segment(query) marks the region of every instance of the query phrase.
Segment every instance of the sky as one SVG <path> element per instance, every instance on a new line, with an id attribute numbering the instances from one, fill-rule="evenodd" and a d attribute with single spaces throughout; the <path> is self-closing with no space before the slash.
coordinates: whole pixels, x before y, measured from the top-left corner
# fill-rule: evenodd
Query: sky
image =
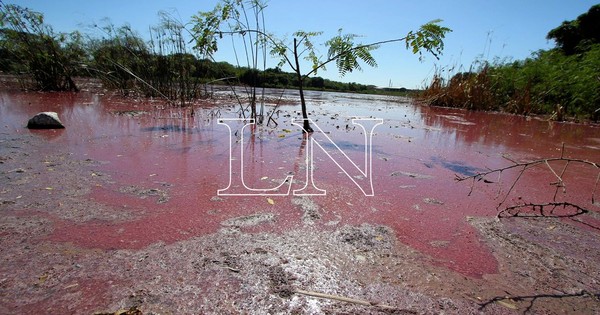
<path id="1" fill-rule="evenodd" d="M 400 43 L 384 45 L 372 53 L 379 65 L 374 69 L 364 64 L 362 71 L 355 71 L 341 77 L 333 65 L 325 71 L 319 71 L 318 75 L 327 79 L 389 87 L 423 88 L 437 70 L 445 77 L 458 71 L 467 71 L 476 60 L 521 60 L 531 56 L 536 50 L 553 48 L 554 43 L 546 39 L 546 34 L 566 20 L 572 20 L 599 2 L 582 0 L 458 0 L 454 1 L 442 0 L 343 0 L 304 0 L 300 1 L 270 0 L 265 11 L 265 24 L 268 31 L 279 37 L 290 38 L 292 33 L 298 30 L 323 32 L 322 36 L 314 40 L 321 55 L 326 56 L 327 50 L 322 44 L 342 28 L 343 32 L 361 35 L 358 41 L 364 44 L 404 37 L 410 30 L 416 30 L 423 24 L 436 19 L 443 19 L 442 25 L 452 29 L 445 39 L 445 50 L 439 60 L 428 54 L 422 62 Z M 148 37 L 148 28 L 159 23 L 158 12 L 164 9 L 185 22 L 189 22 L 192 15 L 213 9 L 218 0 L 174 0 L 168 1 L 146 0 L 4 0 L 5 3 L 16 4 L 44 14 L 45 22 L 53 26 L 55 31 L 66 32 L 77 30 L 86 33 L 93 33 L 92 25 L 107 18 L 117 26 L 127 23 L 143 37 Z M 226 61 L 236 65 L 234 48 L 230 40 L 223 40 L 219 45 L 219 50 L 214 57 L 216 61 Z M 269 59 L 267 67 L 274 67 L 277 62 Z M 235 47 L 239 54 L 242 47 Z"/>

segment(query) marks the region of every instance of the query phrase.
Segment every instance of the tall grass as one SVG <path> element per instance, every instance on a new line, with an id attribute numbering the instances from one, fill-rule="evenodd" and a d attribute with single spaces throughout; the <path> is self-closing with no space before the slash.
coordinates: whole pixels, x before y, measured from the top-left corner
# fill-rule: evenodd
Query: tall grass
<path id="1" fill-rule="evenodd" d="M 420 99 L 433 106 L 456 107 L 477 110 L 498 110 L 498 103 L 492 92 L 489 71 L 489 66 L 486 65 L 478 71 L 474 72 L 460 72 L 456 74 L 449 79 L 445 79 L 440 72 L 435 74 L 430 84 L 419 96 Z"/>
<path id="2" fill-rule="evenodd" d="M 576 119 L 586 118 L 596 120 L 600 119 L 600 44 L 592 45 L 586 52 L 568 56 L 556 49 L 535 52 L 531 58 L 522 61 L 490 63 L 481 62 L 479 67 L 473 71 L 458 73 L 446 80 L 439 71 L 435 74 L 429 85 L 419 96 L 420 100 L 434 106 L 458 107 L 474 110 L 493 110 L 525 115 L 534 114 L 550 115 L 552 119 L 561 120 L 570 117 Z"/>
<path id="3" fill-rule="evenodd" d="M 105 85 L 118 90 L 126 96 L 132 92 L 141 93 L 147 97 L 162 97 L 172 102 L 183 106 L 189 101 L 201 96 L 201 86 L 199 78 L 195 74 L 200 63 L 187 45 L 189 41 L 184 35 L 185 28 L 182 24 L 165 13 L 161 13 L 161 23 L 157 26 L 150 28 L 150 39 L 147 43 L 134 31 L 126 25 L 116 27 L 109 23 L 98 28 L 106 35 L 101 39 L 91 40 L 89 49 L 92 53 L 93 57 L 91 69 L 95 70 L 94 76 L 100 77 Z"/>

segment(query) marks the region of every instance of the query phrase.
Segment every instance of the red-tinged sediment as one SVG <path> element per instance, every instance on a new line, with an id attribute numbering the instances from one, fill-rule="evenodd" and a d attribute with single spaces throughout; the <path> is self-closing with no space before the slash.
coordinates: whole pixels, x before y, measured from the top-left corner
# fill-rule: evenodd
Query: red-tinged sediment
<path id="1" fill-rule="evenodd" d="M 499 182 L 455 182 L 455 174 L 465 176 L 510 164 L 510 160 L 521 161 L 562 155 L 595 161 L 600 130 L 595 126 L 544 122 L 514 116 L 422 107 L 365 96 L 342 102 L 325 94 L 314 96 L 311 118 L 358 166 L 364 161 L 363 134 L 350 120 L 351 114 L 384 118 L 384 124 L 374 129 L 372 175 L 374 196 L 365 196 L 348 176 L 365 185 L 365 176 L 344 163 L 346 174 L 320 149 L 314 150 L 314 183 L 326 196 L 229 196 L 216 193 L 229 184 L 229 139 L 233 139 L 232 163 L 239 163 L 243 152 L 245 185 L 259 189 L 275 187 L 292 174 L 291 191 L 302 188 L 306 182 L 307 140 L 290 120 L 299 115 L 296 106 L 281 106 L 277 128 L 263 127 L 230 134 L 225 126 L 217 124 L 219 118 L 236 117 L 238 108 L 217 102 L 197 104 L 192 118 L 187 109 L 169 108 L 160 102 L 140 101 L 91 94 L 3 92 L 0 104 L 0 157 L 1 183 L 0 194 L 2 258 L 0 286 L 2 313 L 91 313 L 133 308 L 148 313 L 210 313 L 229 312 L 304 313 L 343 312 L 376 313 L 385 311 L 378 304 L 419 313 L 509 313 L 527 308 L 532 299 L 515 299 L 485 304 L 495 297 L 549 295 L 533 301 L 533 310 L 542 313 L 594 313 L 600 308 L 593 295 L 598 292 L 600 259 L 593 257 L 597 251 L 599 221 L 598 206 L 589 202 L 597 172 L 575 164 L 566 172 L 567 194 L 559 193 L 560 199 L 587 206 L 591 212 L 571 217 L 568 208 L 555 212 L 562 217 L 496 219 L 498 205 L 519 171 L 504 171 Z M 506 199 L 505 204 L 545 201 L 554 197 L 553 174 L 541 166 L 528 170 Z M 67 128 L 63 130 L 26 130 L 23 123 L 38 111 L 56 111 Z M 303 290 L 371 302 L 373 307 L 302 295 Z M 339 161 L 343 159 L 331 144 L 325 142 L 324 149 Z M 232 184 L 240 192 L 238 168 L 234 168 Z"/>

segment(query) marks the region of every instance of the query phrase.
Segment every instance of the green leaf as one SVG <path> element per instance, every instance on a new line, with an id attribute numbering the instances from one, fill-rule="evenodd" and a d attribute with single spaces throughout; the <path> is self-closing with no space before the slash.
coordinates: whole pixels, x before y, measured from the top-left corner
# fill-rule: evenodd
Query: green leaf
<path id="1" fill-rule="evenodd" d="M 432 54 L 438 60 L 444 48 L 443 38 L 444 40 L 446 33 L 451 32 L 449 28 L 438 25 L 442 20 L 437 19 L 423 25 L 420 28 L 416 33 L 410 32 L 407 34 L 406 39 L 407 49 L 410 45 L 414 54 L 419 54 L 422 59 L 422 49 Z"/>

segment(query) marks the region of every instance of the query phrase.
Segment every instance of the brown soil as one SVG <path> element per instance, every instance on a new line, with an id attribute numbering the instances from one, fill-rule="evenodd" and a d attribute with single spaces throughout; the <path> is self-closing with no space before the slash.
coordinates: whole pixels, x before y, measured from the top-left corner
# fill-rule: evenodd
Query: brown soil
<path id="1" fill-rule="evenodd" d="M 301 225 L 282 233 L 252 232 L 253 226 L 278 224 L 277 212 L 258 212 L 252 215 L 224 220 L 218 232 L 168 244 L 161 242 L 136 250 L 82 248 L 72 244 L 50 241 L 49 237 L 57 226 L 81 224 L 85 222 L 126 222 L 144 214 L 90 201 L 86 196 L 93 188 L 114 183 L 109 175 L 97 171 L 103 161 L 77 160 L 67 153 L 40 152 L 44 138 L 33 135 L 1 132 L 0 137 L 0 292 L 0 314 L 44 313 L 51 314 L 231 314 L 242 313 L 265 314 L 508 314 L 528 312 L 534 314 L 596 314 L 600 312 L 599 294 L 600 290 L 600 238 L 597 230 L 583 228 L 563 220 L 549 218 L 523 219 L 468 218 L 469 222 L 478 230 L 500 264 L 498 273 L 486 275 L 481 279 L 469 278 L 432 263 L 431 259 L 399 242 L 392 229 L 382 225 L 332 225 L 325 229 L 315 227 L 314 222 L 321 220 L 321 209 L 309 198 L 292 199 L 302 218 Z M 150 199 L 152 204 L 169 203 L 169 186 L 143 187 L 123 186 L 121 192 L 140 198 Z M 305 291 L 335 296 L 326 298 L 312 296 Z M 355 302 L 341 301 L 340 297 L 354 299 Z M 47 186 L 50 178 L 59 185 Z"/>

